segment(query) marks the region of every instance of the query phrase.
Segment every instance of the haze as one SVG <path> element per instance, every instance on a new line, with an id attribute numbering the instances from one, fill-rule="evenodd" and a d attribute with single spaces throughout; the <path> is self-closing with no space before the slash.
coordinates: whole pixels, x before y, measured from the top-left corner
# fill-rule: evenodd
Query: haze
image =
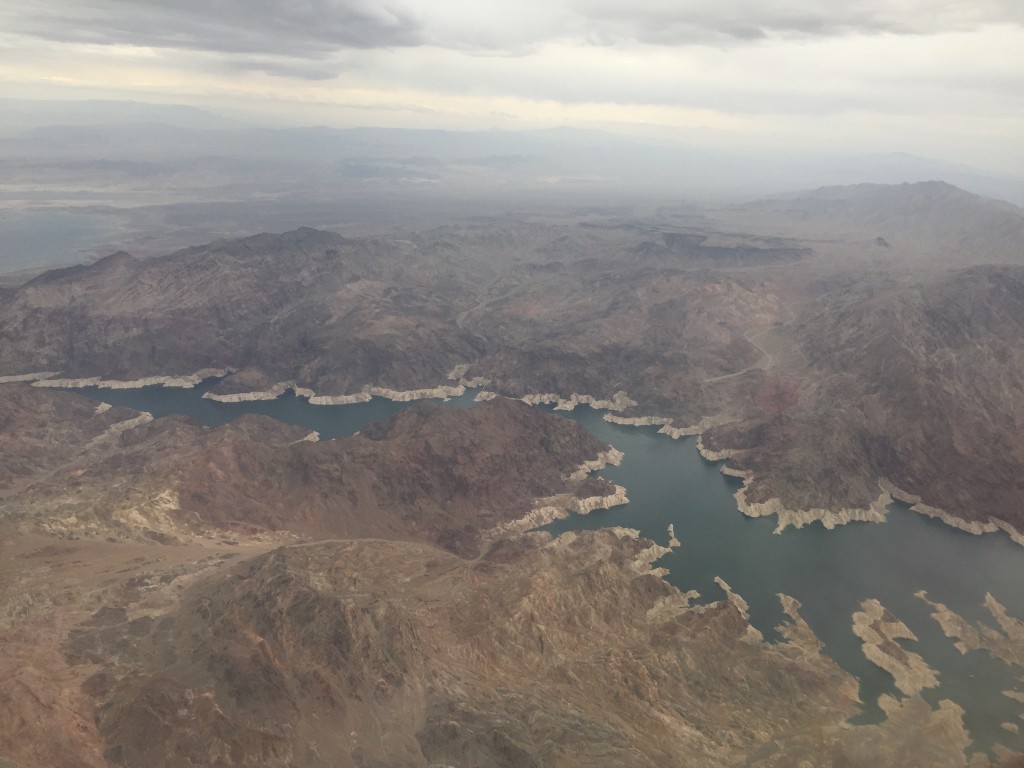
<path id="1" fill-rule="evenodd" d="M 1011 2 L 756 2 L 736 0 L 715 5 L 647 0 L 626 8 L 609 2 L 439 3 L 407 0 L 381 5 L 351 0 L 315 0 L 301 5 L 267 2 L 181 3 L 33 0 L 1 8 L 0 135 L 0 269 L 87 260 L 121 248 L 149 256 L 222 237 L 305 226 L 374 233 L 394 227 L 434 226 L 461 217 L 614 206 L 641 213 L 668 204 L 718 205 L 829 185 L 943 180 L 975 193 L 1024 205 L 1024 58 L 1024 11 Z"/>
<path id="2" fill-rule="evenodd" d="M 717 4 L 652 0 L 630 3 L 530 0 L 521 3 L 321 0 L 299 4 L 229 0 L 218 4 L 58 0 L 30 0 L 0 9 L 3 91 L 10 97 L 62 100 L 93 98 L 191 104 L 274 124 L 518 130 L 569 125 L 735 149 L 859 153 L 913 152 L 1002 173 L 1024 174 L 1024 57 L 1024 9 L 1011 0 L 866 0 L 839 2 L 729 0 Z"/>

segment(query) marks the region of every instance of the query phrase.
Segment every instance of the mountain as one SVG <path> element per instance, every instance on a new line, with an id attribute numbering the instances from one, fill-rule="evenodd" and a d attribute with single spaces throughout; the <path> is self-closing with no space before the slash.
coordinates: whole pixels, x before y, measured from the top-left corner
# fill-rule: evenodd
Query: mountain
<path id="1" fill-rule="evenodd" d="M 52 101 L 42 100 L 3 98 L 0 102 L 0 108 L 6 114 L 3 129 L 4 135 L 15 135 L 30 129 L 53 125 L 82 126 L 89 125 L 110 127 L 125 124 L 160 123 L 186 129 L 220 129 L 237 128 L 241 126 L 239 122 L 207 110 L 185 105 L 109 100 Z"/>
<path id="2" fill-rule="evenodd" d="M 970 167 L 903 152 L 868 155 L 857 155 L 826 161 L 820 169 L 822 175 L 817 184 L 834 186 L 870 183 L 881 185 L 893 185 L 941 179 L 956 186 L 982 196 L 1010 201 L 1018 205 L 1024 205 L 1024 180 L 1013 176 L 984 172 Z"/>
<path id="3" fill-rule="evenodd" d="M 464 561 L 425 545 L 375 541 L 331 542 L 279 549 L 214 574 L 184 592 L 177 608 L 156 619 L 108 606 L 71 632 L 62 650 L 72 673 L 92 672 L 82 687 L 97 703 L 95 728 L 82 739 L 110 765 L 189 766 L 375 766 L 482 765 L 505 766 L 658 766 L 673 763 L 793 765 L 812 754 L 838 767 L 891 764 L 910 753 L 919 764 L 961 765 L 966 738 L 953 706 L 933 711 L 917 697 L 893 706 L 892 719 L 883 726 L 840 726 L 853 710 L 851 680 L 820 652 L 820 645 L 789 601 L 784 642 L 766 645 L 747 622 L 742 601 L 734 597 L 698 609 L 648 566 L 659 548 L 619 528 L 548 540 L 543 536 L 499 546 L 478 560 Z"/>
<path id="4" fill-rule="evenodd" d="M 1024 267 L 990 267 L 952 271 L 923 283 L 909 284 L 871 279 L 830 291 L 799 315 L 788 331 L 798 341 L 807 366 L 790 381 L 798 393 L 794 406 L 746 424 L 722 425 L 706 436 L 706 445 L 727 445 L 740 450 L 733 456 L 736 464 L 773 477 L 755 485 L 747 498 L 761 503 L 772 497 L 797 500 L 796 508 L 866 506 L 878 495 L 880 479 L 961 519 L 985 525 L 990 517 L 1024 527 L 1019 479 L 1024 453 L 1017 434 L 1024 425 L 1024 356 L 1019 345 L 1024 336 Z M 840 474 L 832 483 L 819 479 L 827 472 Z"/>
<path id="5" fill-rule="evenodd" d="M 0 365 L 25 371 L 53 364 L 70 375 L 132 376 L 138 371 L 195 370 L 221 364 L 239 368 L 255 366 L 272 376 L 292 378 L 308 365 L 310 379 L 347 391 L 365 382 L 346 380 L 344 369 L 354 368 L 357 376 L 373 375 L 383 384 L 400 386 L 424 380 L 440 381 L 454 365 L 474 355 L 473 338 L 451 326 L 450 316 L 472 300 L 461 277 L 453 271 L 429 271 L 433 262 L 416 261 L 416 247 L 396 241 L 351 241 L 331 233 L 302 229 L 283 236 L 264 235 L 182 251 L 168 258 L 142 261 L 123 253 L 112 255 L 89 266 L 49 272 L 23 286 L 5 307 L 8 323 L 0 334 L 4 339 Z M 310 351 L 336 361 L 332 371 L 320 371 Z"/>
<path id="6" fill-rule="evenodd" d="M 24 161 L 36 165 L 34 177 L 24 179 L 38 194 L 41 178 L 64 175 L 76 168 L 83 193 L 96 179 L 80 164 L 101 161 L 165 164 L 164 173 L 176 173 L 178 186 L 202 174 L 194 166 L 204 158 L 228 158 L 246 169 L 222 177 L 222 190 L 206 190 L 204 201 L 244 197 L 244 189 L 227 190 L 238 182 L 248 186 L 250 202 L 292 190 L 283 180 L 303 180 L 310 200 L 324 193 L 345 196 L 341 181 L 367 180 L 347 173 L 351 162 L 364 172 L 399 168 L 412 176 L 393 178 L 385 189 L 406 187 L 424 160 L 434 166 L 436 184 L 451 193 L 469 183 L 489 195 L 507 195 L 514 188 L 518 199 L 528 201 L 552 186 L 586 192 L 620 204 L 636 198 L 672 199 L 682 193 L 694 199 L 722 198 L 864 181 L 885 184 L 945 178 L 977 193 L 1003 196 L 1024 203 L 1024 181 L 909 155 L 838 156 L 703 146 L 674 137 L 652 138 L 565 127 L 540 130 L 426 130 L 373 127 L 341 128 L 325 126 L 277 127 L 249 124 L 190 107 L 122 102 L 85 101 L 74 104 L 1 100 L 11 118 L 5 129 L 5 159 L 9 176 Z M 165 182 L 146 186 L 147 197 L 167 191 Z M 8 183 L 22 185 L 21 176 L 12 176 Z M 52 184 L 55 194 L 67 189 L 59 183 Z"/>
<path id="7" fill-rule="evenodd" d="M 740 504 L 749 514 L 778 514 L 782 525 L 878 518 L 891 494 L 975 529 L 1023 525 L 1015 480 L 1024 460 L 1015 443 L 1021 381 L 1019 271 L 1024 265 L 1024 218 L 1017 207 L 975 196 L 942 183 L 828 189 L 713 212 L 723 220 L 667 211 L 647 220 L 587 214 L 566 222 L 505 219 L 389 237 L 349 238 L 309 229 L 219 242 L 148 260 L 117 253 L 92 265 L 49 272 L 0 297 L 0 376 L 57 370 L 68 385 L 86 377 L 131 380 L 152 376 L 188 376 L 201 369 L 231 369 L 213 393 L 223 396 L 295 385 L 323 396 L 363 396 L 374 387 L 408 390 L 450 384 L 453 370 L 507 397 L 609 403 L 618 419 L 664 424 L 675 434 L 700 434 L 708 455 L 726 459 L 747 480 Z M 809 237 L 818 230 L 834 234 L 826 241 Z"/>
<path id="8" fill-rule="evenodd" d="M 793 600 L 780 595 L 785 617 L 776 642 L 752 628 L 744 599 L 720 581 L 726 599 L 700 606 L 666 582 L 654 562 L 667 550 L 623 528 L 551 536 L 521 531 L 586 497 L 610 495 L 611 485 L 578 470 L 608 448 L 574 423 L 518 402 L 592 403 L 623 424 L 655 424 L 671 435 L 699 434 L 699 448 L 745 482 L 737 501 L 747 515 L 777 514 L 780 526 L 877 518 L 892 496 L 967 530 L 1022 529 L 1020 431 L 1024 421 L 1024 272 L 1012 238 L 1015 209 L 938 184 L 828 190 L 716 212 L 665 209 L 648 218 L 587 210 L 574 218 L 512 217 L 387 236 L 349 237 L 310 229 L 219 241 L 146 260 L 118 252 L 93 264 L 50 271 L 0 293 L 0 376 L 36 380 L 0 383 L 0 762 L 17 766 L 564 766 L 746 765 L 750 766 L 1019 765 L 1019 756 L 973 754 L 962 710 L 947 700 L 934 708 L 918 694 L 882 698 L 883 722 L 855 726 L 856 682 L 829 658 Z M 306 396 L 366 398 L 375 390 L 478 386 L 490 400 L 467 410 L 419 404 L 350 438 L 317 442 L 306 431 L 254 415 L 208 430 L 183 417 L 153 418 L 56 390 L 89 382 L 115 386 L 180 377 L 187 384 L 203 369 L 226 373 L 209 394 L 224 398 L 270 397 L 290 386 Z M 860 630 L 890 659 L 913 659 L 891 614 L 879 609 Z M 823 243 L 813 229 L 847 226 Z"/>
<path id="9" fill-rule="evenodd" d="M 606 481 L 565 479 L 609 449 L 577 424 L 501 398 L 470 409 L 446 409 L 426 402 L 406 410 L 387 422 L 371 425 L 356 436 L 323 442 L 307 440 L 308 432 L 261 416 L 245 416 L 215 429 L 205 429 L 183 417 L 153 419 L 124 409 L 96 410 L 84 398 L 20 386 L 0 401 L 0 422 L 5 425 L 0 474 L 0 496 L 7 507 L 16 508 L 19 527 L 65 536 L 104 536 L 119 539 L 188 540 L 200 535 L 288 533 L 308 538 L 395 538 L 432 542 L 464 555 L 476 554 L 487 531 L 527 516 L 539 499 L 563 494 L 562 507 L 578 489 L 593 497 L 615 493 Z"/>
<path id="10" fill-rule="evenodd" d="M 930 181 L 911 184 L 888 185 L 862 184 L 852 186 L 823 188 L 810 192 L 758 201 L 741 206 L 739 219 L 750 219 L 749 224 L 794 237 L 875 241 L 885 249 L 898 248 L 901 254 L 944 266 L 992 263 L 1024 263 L 1024 210 L 1012 204 L 975 195 L 944 182 Z"/>

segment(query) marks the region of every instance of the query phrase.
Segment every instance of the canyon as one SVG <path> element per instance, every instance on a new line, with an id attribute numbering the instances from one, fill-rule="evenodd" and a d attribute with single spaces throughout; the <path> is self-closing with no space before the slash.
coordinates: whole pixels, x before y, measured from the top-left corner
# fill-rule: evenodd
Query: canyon
<path id="1" fill-rule="evenodd" d="M 1024 211 L 938 183 L 825 190 L 712 211 L 662 209 L 653 216 L 512 217 L 418 231 L 352 238 L 311 229 L 225 240 L 143 260 L 119 252 L 90 264 L 49 271 L 0 291 L 0 639 L 8 652 L 0 670 L 0 761 L 21 768 L 50 765 L 285 766 L 582 765 L 1020 765 L 1007 748 L 973 749 L 962 709 L 950 700 L 925 701 L 932 672 L 903 644 L 915 634 L 881 603 L 865 599 L 852 621 L 870 659 L 895 677 L 901 695 L 881 697 L 882 721 L 857 725 L 857 680 L 831 659 L 792 596 L 779 595 L 783 620 L 770 640 L 753 623 L 743 595 L 718 578 L 724 599 L 705 601 L 668 583 L 660 560 L 687 546 L 688 530 L 669 528 L 668 547 L 620 526 L 550 535 L 535 526 L 628 503 L 631 490 L 595 474 L 622 455 L 559 413 L 592 406 L 623 427 L 657 426 L 669 438 L 697 437 L 701 454 L 741 481 L 737 507 L 750 516 L 776 516 L 779 529 L 884 520 L 891 498 L 971 533 L 1004 531 L 1020 540 L 1024 410 Z M 158 416 L 81 397 L 64 389 L 192 388 L 214 377 L 203 398 L 220 405 L 299 397 L 323 409 L 478 394 L 472 409 L 418 403 L 336 440 L 256 414 L 208 428 L 184 416 Z M 1003 633 L 977 628 L 942 604 L 932 604 L 939 624 L 968 650 L 1018 662 L 1019 622 L 989 602 Z"/>

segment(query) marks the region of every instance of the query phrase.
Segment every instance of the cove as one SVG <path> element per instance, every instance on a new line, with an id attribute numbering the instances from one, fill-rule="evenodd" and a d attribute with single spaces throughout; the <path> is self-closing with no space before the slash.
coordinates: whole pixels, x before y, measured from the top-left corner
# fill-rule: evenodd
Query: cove
<path id="1" fill-rule="evenodd" d="M 898 502 L 890 505 L 887 523 L 854 523 L 828 531 L 819 523 L 775 535 L 776 518 L 749 518 L 739 513 L 733 495 L 742 483 L 720 473 L 721 462 L 708 462 L 697 453 L 694 437 L 674 441 L 657 433 L 657 427 L 632 427 L 606 423 L 599 413 L 582 406 L 568 415 L 626 454 L 621 466 L 603 469 L 600 475 L 627 488 L 631 504 L 556 521 L 543 529 L 553 533 L 618 525 L 638 528 L 644 536 L 665 544 L 667 524 L 672 523 L 681 546 L 657 562 L 671 571 L 667 579 L 682 590 L 697 589 L 705 602 L 725 597 L 713 578 L 719 576 L 749 602 L 751 622 L 771 640 L 783 615 L 776 593 L 787 593 L 802 602 L 801 614 L 825 645 L 824 650 L 859 681 L 864 713 L 853 722 L 878 722 L 883 716 L 876 702 L 882 692 L 899 697 L 890 675 L 867 660 L 851 627 L 853 614 L 865 599 L 876 598 L 916 634 L 919 642 L 902 642 L 939 673 L 940 685 L 921 694 L 934 707 L 940 699 L 951 699 L 965 709 L 965 722 L 977 749 L 987 750 L 996 742 L 1020 751 L 1024 739 L 1001 728 L 1003 722 L 1019 722 L 1024 706 L 1001 694 L 1005 689 L 1023 689 L 1020 672 L 982 652 L 959 653 L 931 617 L 929 606 L 913 595 L 921 589 L 969 620 L 996 626 L 981 603 L 989 591 L 1016 617 L 1024 616 L 1024 550 L 1003 533 L 974 536 L 918 514 Z"/>
<path id="2" fill-rule="evenodd" d="M 695 437 L 676 440 L 657 434 L 656 428 L 615 425 L 603 420 L 601 413 L 583 406 L 564 414 L 626 454 L 620 467 L 608 467 L 598 474 L 627 488 L 631 504 L 556 521 L 542 529 L 557 534 L 570 530 L 625 525 L 664 545 L 671 522 L 682 545 L 657 562 L 670 570 L 668 580 L 683 591 L 697 589 L 706 603 L 724 597 L 713 578 L 720 577 L 749 602 L 751 622 L 771 641 L 783 616 L 776 593 L 787 593 L 802 602 L 801 614 L 823 642 L 825 651 L 859 681 L 864 710 L 854 722 L 876 722 L 883 717 L 876 700 L 882 692 L 900 697 L 889 675 L 866 659 L 851 629 L 852 615 L 865 599 L 876 598 L 917 634 L 918 642 L 902 642 L 939 673 L 940 687 L 922 692 L 933 707 L 941 699 L 952 699 L 965 710 L 965 723 L 974 740 L 973 750 L 987 750 L 996 743 L 1024 751 L 1024 736 L 1001 729 L 1001 722 L 1020 722 L 1024 706 L 1001 694 L 1006 689 L 1024 690 L 1020 672 L 981 652 L 959 653 L 930 616 L 930 607 L 913 594 L 922 589 L 970 621 L 995 625 L 981 602 L 989 591 L 1015 616 L 1024 618 L 1024 551 L 1003 533 L 973 536 L 893 503 L 886 523 L 853 523 L 828 532 L 819 523 L 775 535 L 776 518 L 749 519 L 738 511 L 733 495 L 741 483 L 720 473 L 720 463 L 705 461 L 695 449 Z M 337 406 L 315 406 L 289 392 L 274 400 L 226 404 L 201 398 L 215 382 L 209 381 L 191 390 L 157 386 L 131 390 L 84 388 L 76 391 L 96 400 L 147 411 L 154 415 L 185 414 L 208 426 L 220 425 L 244 413 L 260 413 L 319 432 L 323 440 L 353 434 L 369 423 L 387 418 L 412 404 L 375 398 L 365 403 Z M 474 390 L 444 403 L 452 408 L 473 406 Z"/>
<path id="3" fill-rule="evenodd" d="M 296 397 L 290 389 L 276 399 L 233 403 L 226 403 L 203 398 L 204 394 L 215 386 L 219 379 L 211 378 L 190 389 L 154 385 L 135 389 L 111 389 L 88 387 L 71 390 L 95 400 L 150 413 L 155 417 L 179 414 L 190 417 L 206 426 L 217 426 L 228 422 L 244 414 L 259 414 L 269 416 L 283 422 L 300 426 L 319 432 L 321 439 L 333 439 L 354 434 L 370 423 L 387 419 L 415 402 L 397 402 L 375 397 L 364 403 L 334 406 L 311 405 L 305 398 Z M 470 407 L 474 405 L 475 392 L 446 401 L 444 405 L 454 407 Z"/>

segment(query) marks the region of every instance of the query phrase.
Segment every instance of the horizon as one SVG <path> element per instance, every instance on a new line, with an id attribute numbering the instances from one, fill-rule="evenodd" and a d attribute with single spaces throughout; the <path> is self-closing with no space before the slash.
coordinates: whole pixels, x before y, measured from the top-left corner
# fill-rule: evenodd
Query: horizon
<path id="1" fill-rule="evenodd" d="M 97 131 L 153 125 L 190 133 L 287 133 L 295 131 L 321 132 L 338 137 L 372 131 L 408 136 L 497 137 L 531 136 L 558 139 L 583 137 L 620 143 L 608 149 L 645 148 L 702 157 L 708 161 L 753 162 L 775 171 L 784 168 L 806 170 L 822 164 L 830 167 L 820 174 L 795 174 L 795 181 L 765 179 L 763 168 L 752 172 L 748 177 L 762 176 L 760 184 L 728 180 L 695 196 L 690 188 L 685 195 L 696 200 L 754 199 L 760 196 L 797 193 L 823 187 L 862 184 L 890 184 L 942 181 L 979 195 L 1024 206 L 1024 175 L 1005 169 L 995 170 L 904 149 L 860 153 L 840 147 L 828 152 L 781 148 L 723 147 L 710 143 L 690 142 L 680 137 L 621 131 L 608 127 L 580 127 L 569 124 L 542 126 L 439 127 L 362 124 L 299 123 L 281 124 L 271 119 L 243 118 L 228 110 L 194 104 L 107 98 L 35 99 L 0 96 L 0 104 L 6 105 L 7 125 L 0 132 L 8 137 L 36 142 L 38 129 L 89 128 Z M 103 158 L 103 146 L 85 149 L 93 160 Z M 844 163 L 850 163 L 838 179 L 829 177 Z M 472 148 L 461 156 L 473 157 Z"/>
<path id="2" fill-rule="evenodd" d="M 918 0 L 894 4 L 868 0 L 853 5 L 792 2 L 767 5 L 741 0 L 716 8 L 649 0 L 628 9 L 569 0 L 529 4 L 514 11 L 494 3 L 463 4 L 400 0 L 381 7 L 351 0 L 320 0 L 297 9 L 273 4 L 220 3 L 216 9 L 137 2 L 126 6 L 107 0 L 47 3 L 31 0 L 0 12 L 5 30 L 0 42 L 11 65 L 0 81 L 0 97 L 65 102 L 88 99 L 131 100 L 206 108 L 235 119 L 284 126 L 372 127 L 457 130 L 528 130 L 567 126 L 684 143 L 732 152 L 876 155 L 905 152 L 995 173 L 1024 176 L 1024 119 L 1020 99 L 1024 60 L 1014 54 L 1024 42 L 1024 11 L 1010 2 L 948 0 L 938 6 Z"/>
<path id="3" fill-rule="evenodd" d="M 570 126 L 510 129 L 297 126 L 285 128 L 231 120 L 215 110 L 188 105 L 108 100 L 58 101 L 0 100 L 8 115 L 4 133 L 7 198 L 0 206 L 0 271 L 10 273 L 87 262 L 123 250 L 146 258 L 221 239 L 307 227 L 356 235 L 418 230 L 509 216 L 572 216 L 587 211 L 653 217 L 665 206 L 700 217 L 724 206 L 864 184 L 891 185 L 939 181 L 981 197 L 1024 207 L 1024 177 L 1004 176 L 903 151 L 875 155 L 743 152 Z"/>

